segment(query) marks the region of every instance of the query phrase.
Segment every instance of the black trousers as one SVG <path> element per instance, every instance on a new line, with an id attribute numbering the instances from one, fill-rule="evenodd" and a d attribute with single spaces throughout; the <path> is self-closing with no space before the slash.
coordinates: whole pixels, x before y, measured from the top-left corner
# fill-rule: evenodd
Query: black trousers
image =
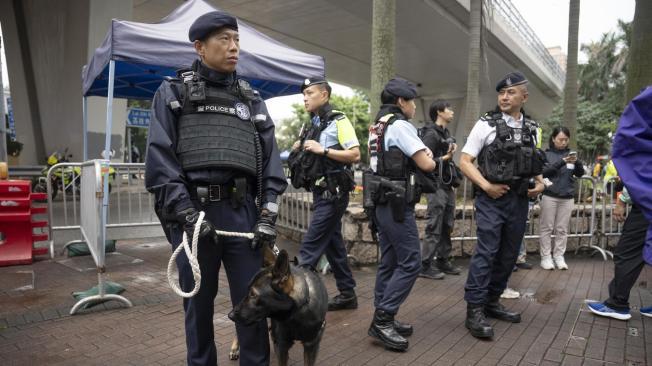
<path id="1" fill-rule="evenodd" d="M 609 297 L 605 302 L 606 305 L 617 310 L 629 311 L 629 301 L 630 292 L 634 285 L 645 264 L 642 253 L 649 224 L 642 212 L 638 207 L 634 205 L 631 210 L 624 224 L 622 233 L 614 252 L 614 277 L 609 285 Z"/>
<path id="2" fill-rule="evenodd" d="M 322 254 L 325 253 L 334 275 L 338 291 L 354 290 L 356 284 L 348 263 L 346 247 L 342 235 L 342 217 L 345 212 L 349 202 L 349 195 L 345 194 L 340 198 L 332 200 L 323 198 L 321 194 L 313 193 L 314 210 L 309 228 L 302 241 L 299 253 L 299 263 L 316 267 Z"/>
<path id="3" fill-rule="evenodd" d="M 475 200 L 477 231 L 477 243 L 469 267 L 468 277 L 465 286 L 465 300 L 468 304 L 479 305 L 498 299 L 506 287 L 519 253 L 520 246 L 525 232 L 528 209 L 528 197 L 517 194 L 513 189 L 497 199 L 492 199 L 483 192 L 478 194 Z"/>
<path id="4" fill-rule="evenodd" d="M 262 267 L 263 259 L 262 250 L 252 251 L 248 239 L 243 238 L 220 236 L 217 246 L 209 240 L 201 240 L 198 245 L 198 259 L 201 272 L 201 286 L 199 291 L 194 297 L 183 299 L 187 352 L 187 366 L 212 366 L 217 364 L 217 356 L 214 335 L 214 301 L 218 291 L 218 276 L 221 265 L 224 265 L 230 292 L 231 302 L 234 306 L 242 300 L 247 293 L 250 280 Z M 242 232 L 252 232 L 256 219 L 256 209 L 253 197 L 248 194 L 245 205 L 235 209 L 231 205 L 231 201 L 227 200 L 201 205 L 194 201 L 196 209 L 206 212 L 205 219 L 210 221 L 220 230 Z M 269 340 L 267 320 L 249 326 L 235 324 L 236 331 L 240 346 L 240 365 L 269 365 Z M 180 286 L 186 293 L 194 287 L 193 271 L 183 250 L 177 258 Z M 181 241 L 183 232 L 179 226 L 170 231 L 173 249 L 177 247 Z M 231 342 L 231 339 L 222 339 L 220 343 Z"/>

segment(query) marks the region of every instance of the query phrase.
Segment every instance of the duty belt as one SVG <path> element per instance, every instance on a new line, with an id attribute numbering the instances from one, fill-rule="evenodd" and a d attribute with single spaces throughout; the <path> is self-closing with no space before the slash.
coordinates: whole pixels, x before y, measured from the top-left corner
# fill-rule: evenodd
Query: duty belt
<path id="1" fill-rule="evenodd" d="M 242 204 L 247 193 L 253 192 L 253 190 L 244 178 L 236 178 L 235 180 L 225 184 L 211 184 L 207 185 L 195 184 L 188 188 L 191 198 L 196 199 L 202 204 L 222 201 L 228 199 L 232 199 L 232 202 Z"/>

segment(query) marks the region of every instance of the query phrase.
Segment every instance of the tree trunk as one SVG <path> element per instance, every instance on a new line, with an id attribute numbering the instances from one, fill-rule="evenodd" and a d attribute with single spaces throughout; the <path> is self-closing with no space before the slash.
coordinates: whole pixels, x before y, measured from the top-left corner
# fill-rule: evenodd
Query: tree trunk
<path id="1" fill-rule="evenodd" d="M 480 70 L 482 57 L 481 55 L 482 6 L 483 0 L 471 0 L 470 4 L 469 37 L 469 48 L 466 96 L 465 102 L 464 139 L 466 139 L 478 118 L 480 113 Z"/>
<path id="2" fill-rule="evenodd" d="M 566 79 L 564 90 L 563 117 L 563 122 L 570 132 L 570 144 L 571 148 L 576 148 L 577 133 L 578 84 L 578 42 L 579 24 L 580 0 L 570 0 L 569 9 L 569 17 L 568 40 Z"/>
<path id="3" fill-rule="evenodd" d="M 394 77 L 395 57 L 395 24 L 396 0 L 373 0 L 372 31 L 371 65 L 370 120 L 373 123 L 380 106 L 380 95 L 385 85 L 390 79 Z"/>
<path id="4" fill-rule="evenodd" d="M 626 86 L 626 92 L 625 97 L 627 103 L 640 93 L 641 89 L 652 84 L 652 2 L 648 0 L 637 0 L 632 27 L 631 43 L 629 53 L 629 61 L 627 65 Z"/>

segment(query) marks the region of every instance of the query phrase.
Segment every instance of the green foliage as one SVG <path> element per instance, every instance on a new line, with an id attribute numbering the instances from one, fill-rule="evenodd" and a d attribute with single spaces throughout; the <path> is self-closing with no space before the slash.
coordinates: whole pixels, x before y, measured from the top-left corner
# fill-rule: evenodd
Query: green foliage
<path id="1" fill-rule="evenodd" d="M 592 102 L 581 98 L 578 105 L 577 117 L 578 121 L 577 144 L 582 160 L 588 162 L 592 162 L 595 156 L 608 153 L 610 149 L 611 140 L 610 133 L 614 133 L 616 128 L 616 124 L 622 109 L 614 108 L 617 103 L 609 102 Z M 563 113 L 562 106 L 558 105 L 553 111 L 552 115 L 546 120 L 542 122 L 544 140 L 542 146 L 547 149 L 551 133 L 554 127 L 559 126 L 563 124 Z"/>
<path id="2" fill-rule="evenodd" d="M 610 153 L 611 145 L 611 139 L 610 134 L 615 132 L 619 118 L 624 108 L 624 87 L 627 58 L 629 53 L 629 43 L 631 31 L 631 23 L 619 22 L 617 32 L 609 32 L 604 34 L 599 41 L 581 45 L 581 50 L 589 57 L 586 64 L 579 65 L 579 101 L 577 113 L 578 124 L 577 133 L 577 147 L 583 161 L 592 162 L 597 155 Z M 542 122 L 542 126 L 544 133 L 543 147 L 548 147 L 549 138 L 553 128 L 563 124 L 563 111 L 561 102 L 553 111 L 550 117 Z"/>
<path id="3" fill-rule="evenodd" d="M 356 90 L 352 97 L 344 97 L 337 95 L 331 95 L 330 103 L 334 109 L 341 111 L 347 116 L 353 125 L 360 143 L 361 162 L 366 163 L 368 159 L 367 143 L 369 120 L 369 98 L 364 92 Z M 276 136 L 280 151 L 290 150 L 294 142 L 298 140 L 299 133 L 303 124 L 309 125 L 310 121 L 310 117 L 301 104 L 292 105 L 294 116 L 283 120 L 276 131 Z"/>

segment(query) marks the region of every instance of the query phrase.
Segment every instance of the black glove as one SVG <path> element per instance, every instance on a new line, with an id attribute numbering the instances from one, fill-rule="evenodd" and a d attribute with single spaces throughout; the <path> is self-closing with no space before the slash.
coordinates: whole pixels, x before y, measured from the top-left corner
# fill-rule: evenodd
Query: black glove
<path id="1" fill-rule="evenodd" d="M 192 239 L 195 225 L 199 217 L 199 212 L 194 208 L 189 208 L 176 213 L 177 220 L 182 226 L 187 235 L 189 243 Z M 211 239 L 214 243 L 217 243 L 218 237 L 215 231 L 216 229 L 213 224 L 204 218 L 200 227 L 199 240 L 207 237 Z"/>
<path id="2" fill-rule="evenodd" d="M 273 248 L 277 235 L 277 232 L 275 228 L 275 223 L 277 215 L 276 213 L 273 213 L 266 210 L 263 210 L 257 223 L 254 230 L 254 237 L 251 243 L 251 249 L 256 250 L 260 249 L 263 245 L 267 245 L 271 248 Z"/>

